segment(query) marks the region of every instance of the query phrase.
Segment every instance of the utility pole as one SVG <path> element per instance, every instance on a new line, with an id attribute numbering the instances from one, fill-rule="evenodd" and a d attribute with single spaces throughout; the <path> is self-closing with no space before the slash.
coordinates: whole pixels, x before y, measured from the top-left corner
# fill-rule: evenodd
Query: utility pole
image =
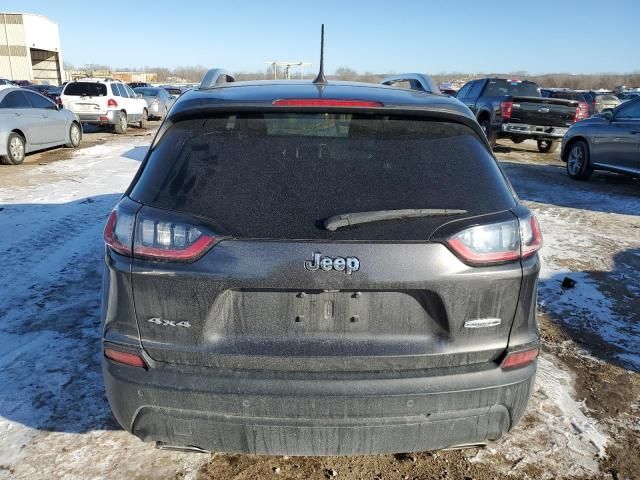
<path id="1" fill-rule="evenodd" d="M 277 80 L 277 73 L 278 67 L 284 67 L 285 80 L 291 80 L 290 75 L 291 67 L 300 67 L 301 74 L 300 79 L 304 79 L 304 66 L 312 66 L 312 62 L 294 61 L 280 61 L 274 60 L 272 61 L 265 61 L 264 63 L 271 66 L 273 68 L 274 76 L 274 80 Z"/>

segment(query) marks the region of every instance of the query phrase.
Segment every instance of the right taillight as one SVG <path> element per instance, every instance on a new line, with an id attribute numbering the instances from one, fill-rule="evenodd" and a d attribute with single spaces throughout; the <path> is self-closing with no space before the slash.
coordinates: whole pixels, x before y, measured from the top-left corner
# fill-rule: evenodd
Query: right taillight
<path id="1" fill-rule="evenodd" d="M 532 214 L 524 218 L 483 225 L 474 226 L 463 230 L 450 237 L 446 242 L 456 255 L 466 263 L 473 265 L 486 265 L 510 262 L 529 257 L 542 247 L 542 238 L 536 217 Z"/>
<path id="2" fill-rule="evenodd" d="M 164 261 L 189 262 L 194 261 L 202 256 L 217 240 L 216 236 L 205 228 L 190 221 L 190 217 L 179 214 L 172 214 L 146 207 L 140 210 L 140 205 L 126 198 L 116 206 L 109 216 L 104 233 L 104 238 L 106 245 L 119 254 L 132 257 Z"/>
<path id="3" fill-rule="evenodd" d="M 118 106 L 118 104 L 116 100 L 112 99 L 108 99 L 107 104 L 108 107 L 112 107 L 117 108 Z"/>
<path id="4" fill-rule="evenodd" d="M 504 101 L 500 103 L 500 109 L 501 115 L 504 120 L 508 120 L 511 118 L 513 106 L 513 102 L 509 101 Z"/>

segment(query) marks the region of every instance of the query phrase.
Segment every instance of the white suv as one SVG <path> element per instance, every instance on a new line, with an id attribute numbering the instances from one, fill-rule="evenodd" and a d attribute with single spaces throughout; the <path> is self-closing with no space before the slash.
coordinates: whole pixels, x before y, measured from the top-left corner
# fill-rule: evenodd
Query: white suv
<path id="1" fill-rule="evenodd" d="M 82 123 L 105 125 L 113 125 L 116 133 L 126 133 L 129 124 L 139 123 L 140 128 L 146 128 L 148 115 L 148 109 L 146 101 L 132 90 L 129 86 L 118 80 L 85 78 L 67 83 L 60 97 L 63 106 L 77 114 Z"/>

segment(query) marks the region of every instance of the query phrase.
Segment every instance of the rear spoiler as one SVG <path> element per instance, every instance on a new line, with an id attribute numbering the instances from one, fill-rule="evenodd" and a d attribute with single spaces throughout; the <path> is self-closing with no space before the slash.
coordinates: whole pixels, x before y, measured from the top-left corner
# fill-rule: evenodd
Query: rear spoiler
<path id="1" fill-rule="evenodd" d="M 408 82 L 411 90 L 421 91 L 429 93 L 441 93 L 435 82 L 428 75 L 417 73 L 405 73 L 384 78 L 380 83 L 387 86 L 395 86 L 395 84 L 402 82 Z"/>

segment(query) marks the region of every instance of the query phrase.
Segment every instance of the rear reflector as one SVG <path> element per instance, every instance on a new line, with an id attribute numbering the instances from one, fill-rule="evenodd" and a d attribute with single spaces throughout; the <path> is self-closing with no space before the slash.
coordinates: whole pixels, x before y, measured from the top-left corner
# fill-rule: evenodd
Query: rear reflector
<path id="1" fill-rule="evenodd" d="M 510 369 L 515 368 L 522 367 L 531 363 L 537 358 L 540 350 L 536 347 L 530 349 L 508 353 L 501 365 L 501 369 Z"/>
<path id="2" fill-rule="evenodd" d="M 333 99 L 281 99 L 273 101 L 273 105 L 282 106 L 294 106 L 317 107 L 354 107 L 373 108 L 382 107 L 383 103 L 372 101 L 349 100 Z"/>
<path id="3" fill-rule="evenodd" d="M 104 354 L 107 358 L 118 363 L 141 368 L 146 368 L 146 364 L 143 359 L 139 355 L 117 351 L 112 349 L 105 349 Z"/>

